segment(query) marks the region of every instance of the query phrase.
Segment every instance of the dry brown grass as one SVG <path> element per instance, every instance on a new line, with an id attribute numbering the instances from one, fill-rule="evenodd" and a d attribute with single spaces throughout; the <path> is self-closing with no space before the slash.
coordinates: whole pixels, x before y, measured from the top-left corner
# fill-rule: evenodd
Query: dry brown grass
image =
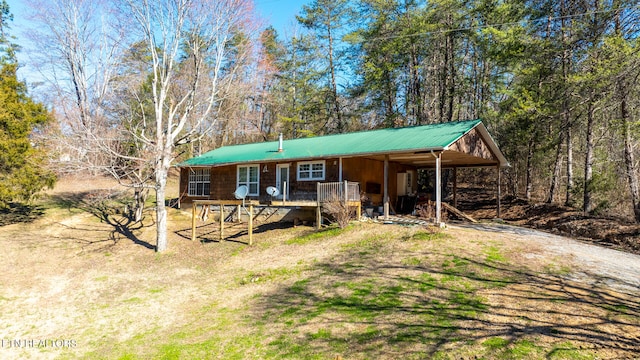
<path id="1" fill-rule="evenodd" d="M 594 274 L 580 282 L 571 274 L 588 272 L 577 259 L 550 256 L 543 247 L 525 236 L 464 229 L 449 229 L 442 236 L 419 227 L 358 223 L 344 230 L 329 229 L 317 234 L 311 227 L 256 229 L 254 247 L 247 246 L 246 224 L 229 226 L 229 241 L 218 242 L 215 225 L 198 222 L 206 243 L 189 241 L 190 214 L 171 209 L 169 251 L 158 256 L 151 248 L 154 242 L 153 214 L 148 213 L 142 226 L 125 234 L 85 210 L 73 208 L 49 208 L 45 214 L 31 222 L 0 227 L 3 260 L 0 269 L 5 281 L 0 283 L 0 334 L 7 339 L 74 339 L 76 346 L 69 348 L 0 348 L 1 358 L 315 358 L 472 358 L 478 354 L 486 358 L 631 358 L 640 352 L 640 307 L 637 300 L 640 291 L 622 290 Z M 52 195 L 107 188 L 109 183 L 80 180 L 76 186 L 64 183 Z"/>

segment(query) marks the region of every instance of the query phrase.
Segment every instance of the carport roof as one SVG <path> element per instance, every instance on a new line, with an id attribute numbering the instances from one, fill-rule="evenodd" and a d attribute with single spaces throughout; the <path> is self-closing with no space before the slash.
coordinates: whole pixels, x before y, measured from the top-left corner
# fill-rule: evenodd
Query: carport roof
<path id="1" fill-rule="evenodd" d="M 275 141 L 226 146 L 210 151 L 200 156 L 189 159 L 177 165 L 179 167 L 206 167 L 239 164 L 295 161 L 342 157 L 363 157 L 381 159 L 388 155 L 394 161 L 419 166 L 429 167 L 435 164 L 433 153 L 443 152 L 443 161 L 451 166 L 488 166 L 493 165 L 508 166 L 507 161 L 487 131 L 481 120 L 472 120 L 398 128 L 391 128 L 306 138 L 283 140 L 282 151 L 278 151 L 279 142 Z M 469 151 L 468 140 L 463 147 L 455 144 L 469 133 L 477 134 L 472 138 L 473 143 L 481 140 L 485 155 L 477 154 L 476 146 L 471 146 L 473 151 Z"/>

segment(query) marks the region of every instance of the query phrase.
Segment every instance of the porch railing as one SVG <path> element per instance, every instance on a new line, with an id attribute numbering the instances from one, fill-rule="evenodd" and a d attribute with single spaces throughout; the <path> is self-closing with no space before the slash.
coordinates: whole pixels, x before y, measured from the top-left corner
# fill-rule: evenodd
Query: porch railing
<path id="1" fill-rule="evenodd" d="M 359 183 L 346 181 L 340 182 L 317 183 L 317 201 L 321 203 L 333 200 L 338 200 L 347 202 L 352 201 L 360 201 L 360 194 Z"/>

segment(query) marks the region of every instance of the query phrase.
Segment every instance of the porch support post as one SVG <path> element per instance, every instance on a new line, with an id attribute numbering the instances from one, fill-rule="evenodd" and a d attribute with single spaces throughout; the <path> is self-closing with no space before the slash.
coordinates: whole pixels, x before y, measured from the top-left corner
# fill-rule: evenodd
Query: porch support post
<path id="1" fill-rule="evenodd" d="M 224 233 L 224 206 L 221 202 L 219 207 L 220 209 L 220 217 L 219 221 L 220 225 L 220 240 L 221 242 L 224 238 L 223 231 Z"/>
<path id="2" fill-rule="evenodd" d="M 389 184 L 389 155 L 385 155 L 384 162 L 384 182 L 383 186 L 384 188 L 383 193 L 384 191 L 383 199 L 384 217 L 385 221 L 389 219 L 389 192 L 388 188 Z"/>
<path id="3" fill-rule="evenodd" d="M 241 205 L 239 204 L 238 203 L 236 211 L 237 217 L 236 221 L 237 223 L 241 223 Z"/>
<path id="4" fill-rule="evenodd" d="M 497 203 L 496 216 L 498 219 L 501 218 L 501 185 L 500 187 L 501 179 L 501 173 L 500 164 L 498 164 L 496 168 L 497 172 L 497 184 L 496 188 L 497 196 Z"/>
<path id="5" fill-rule="evenodd" d="M 252 202 L 249 206 L 248 226 L 249 245 L 251 246 L 253 243 L 252 235 L 253 233 L 253 205 Z"/>
<path id="6" fill-rule="evenodd" d="M 288 187 L 287 186 L 287 181 L 284 181 L 282 187 L 283 187 L 282 194 L 282 205 L 284 206 L 286 202 L 288 196 L 287 191 Z"/>
<path id="7" fill-rule="evenodd" d="M 179 190 L 177 202 L 177 208 L 180 209 L 181 209 L 181 204 L 182 194 L 183 194 L 181 186 L 182 186 L 182 168 L 179 168 L 178 175 L 179 175 L 178 186 Z"/>
<path id="8" fill-rule="evenodd" d="M 317 183 L 317 197 L 316 202 L 317 200 L 316 215 L 316 229 L 321 229 L 322 223 L 322 212 L 321 207 L 320 190 L 321 186 L 320 183 Z"/>
<path id="9" fill-rule="evenodd" d="M 453 204 L 454 208 L 457 208 L 457 167 L 454 167 L 453 170 Z"/>
<path id="10" fill-rule="evenodd" d="M 342 182 L 343 180 L 343 160 L 341 156 L 338 161 L 339 163 L 339 182 Z"/>
<path id="11" fill-rule="evenodd" d="M 348 206 L 349 197 L 348 190 L 348 182 L 345 180 L 343 183 L 343 194 L 344 198 L 345 206 Z"/>
<path id="12" fill-rule="evenodd" d="M 196 210 L 197 206 L 194 200 L 192 203 L 192 221 L 191 225 L 192 227 L 191 236 L 191 240 L 194 241 L 195 241 L 196 237 Z"/>
<path id="13" fill-rule="evenodd" d="M 436 157 L 436 225 L 441 227 L 441 153 L 438 153 Z"/>

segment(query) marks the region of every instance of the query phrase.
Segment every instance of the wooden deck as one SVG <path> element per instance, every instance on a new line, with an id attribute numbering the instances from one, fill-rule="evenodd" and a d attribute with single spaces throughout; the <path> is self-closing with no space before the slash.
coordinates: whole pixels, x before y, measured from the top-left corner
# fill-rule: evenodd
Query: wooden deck
<path id="1" fill-rule="evenodd" d="M 322 223 L 322 204 L 315 200 L 278 200 L 267 203 L 260 203 L 254 200 L 194 200 L 192 203 L 192 223 L 191 240 L 195 241 L 197 236 L 196 231 L 197 210 L 198 206 L 202 207 L 202 212 L 209 211 L 209 206 L 219 206 L 220 212 L 220 217 L 219 221 L 220 229 L 220 240 L 224 240 L 224 206 L 236 206 L 239 214 L 243 205 L 248 211 L 248 227 L 249 245 L 253 244 L 253 207 L 265 207 L 302 208 L 300 207 L 312 208 L 316 208 L 316 228 L 319 229 Z M 361 215 L 361 201 L 347 201 L 348 206 L 356 208 L 356 219 L 360 219 Z M 237 220 L 240 221 L 240 216 Z"/>

